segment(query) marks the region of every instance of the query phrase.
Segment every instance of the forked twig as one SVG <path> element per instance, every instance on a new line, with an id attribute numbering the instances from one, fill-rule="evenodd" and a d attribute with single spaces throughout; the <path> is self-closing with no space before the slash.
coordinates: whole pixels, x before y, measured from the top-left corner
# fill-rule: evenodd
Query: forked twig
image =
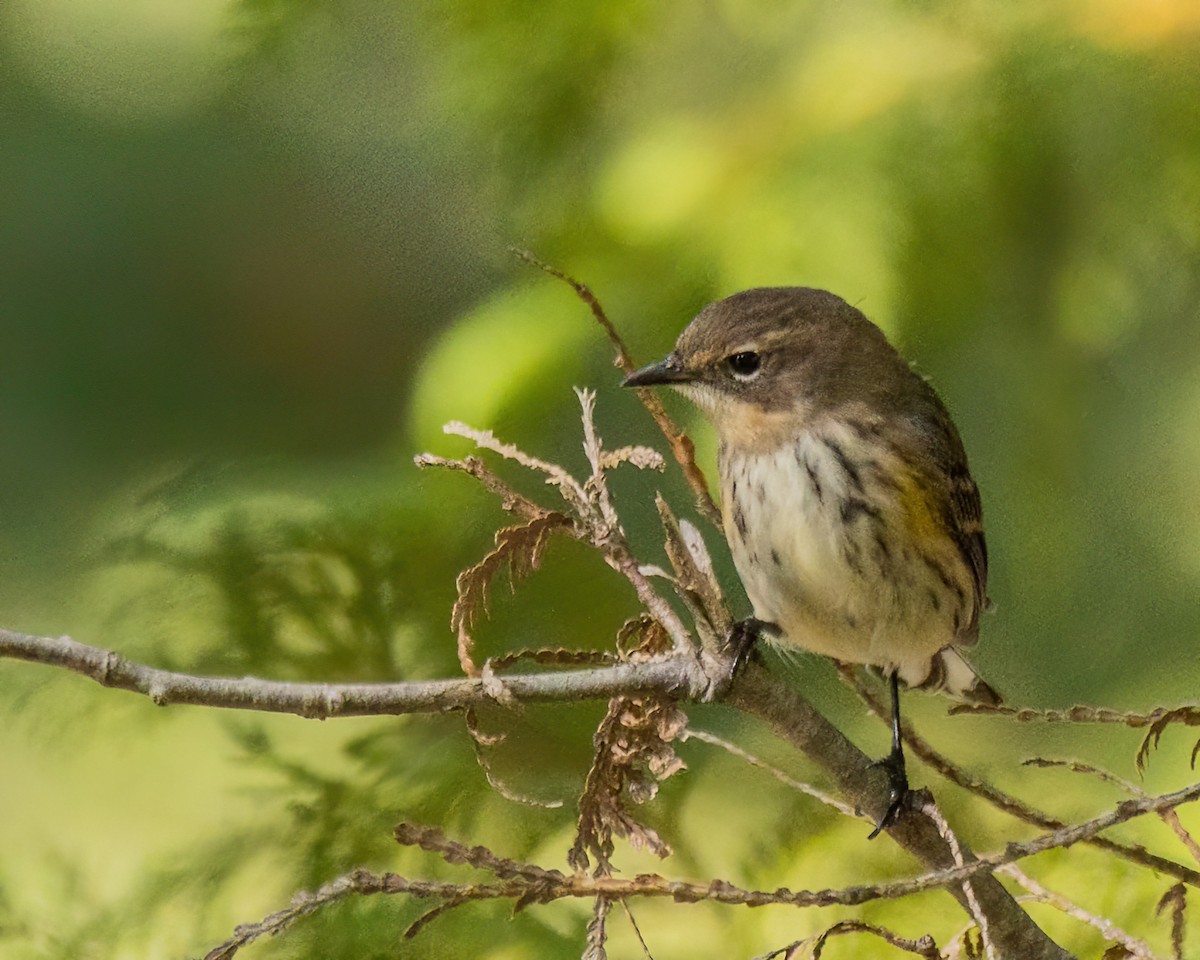
<path id="1" fill-rule="evenodd" d="M 716 526 L 721 527 L 721 515 L 709 491 L 707 480 L 696 462 L 694 444 L 684 431 L 677 426 L 666 411 L 656 393 L 651 388 L 635 388 L 639 399 L 659 427 L 696 498 L 697 509 Z M 514 247 L 510 250 L 520 259 L 553 277 L 567 283 L 587 306 L 608 337 L 615 350 L 615 365 L 627 373 L 632 373 L 636 366 L 623 340 L 589 287 L 562 271 L 542 261 L 529 251 Z"/>
<path id="2" fill-rule="evenodd" d="M 842 920 L 816 936 L 792 943 L 787 946 L 756 958 L 754 960 L 774 960 L 778 958 L 790 960 L 800 948 L 811 948 L 812 960 L 820 960 L 825 943 L 834 936 L 858 933 L 863 933 L 877 937 L 895 948 L 917 955 L 927 960 L 944 960 L 932 937 L 927 934 L 916 940 L 902 937 L 883 927 L 858 920 Z"/>
<path id="3" fill-rule="evenodd" d="M 992 939 L 988 918 L 979 903 L 970 879 L 964 879 L 962 888 L 972 916 L 977 927 L 987 960 L 1000 960 Z M 947 843 L 956 866 L 962 867 L 966 865 L 958 839 L 935 804 L 930 800 L 922 805 L 920 812 L 933 821 L 937 828 L 938 832 Z"/>
<path id="4" fill-rule="evenodd" d="M 906 746 L 927 765 L 946 779 L 984 800 L 998 809 L 1027 823 L 1048 830 L 1057 830 L 1066 827 L 1066 821 L 1050 815 L 972 775 L 938 751 L 906 721 L 902 726 L 902 737 Z M 1095 847 L 1152 870 L 1166 874 L 1200 889 L 1200 872 L 1169 859 L 1150 852 L 1140 845 L 1121 842 L 1102 836 L 1093 836 L 1084 841 Z M 839 669 L 839 675 L 882 722 L 890 724 L 890 717 L 882 702 L 864 682 L 858 672 L 852 669 Z"/>
<path id="5" fill-rule="evenodd" d="M 916 893 L 963 882 L 1047 850 L 1066 847 L 1132 819 L 1200 799 L 1200 783 L 1185 789 L 1160 796 L 1125 801 L 1104 815 L 1024 842 L 1008 844 L 1003 851 L 905 880 L 814 891 L 781 889 L 770 891 L 744 889 L 721 879 L 704 884 L 669 879 L 655 874 L 641 874 L 631 877 L 592 876 L 582 870 L 569 874 L 499 857 L 483 846 L 468 847 L 446 837 L 439 829 L 402 824 L 395 829 L 397 839 L 439 855 L 448 862 L 466 864 L 492 873 L 500 882 L 475 884 L 414 880 L 390 873 L 378 875 L 359 869 L 326 885 L 313 894 L 297 894 L 291 905 L 259 922 L 240 926 L 230 940 L 210 952 L 205 960 L 228 960 L 244 945 L 264 935 L 276 934 L 298 919 L 327 904 L 354 894 L 405 894 L 439 901 L 509 899 L 518 907 L 568 898 L 664 897 L 679 903 L 715 902 L 752 907 L 772 905 L 803 907 L 861 904 L 873 900 L 902 898 Z"/>
<path id="6" fill-rule="evenodd" d="M 1036 757 L 1025 760 L 1023 765 L 1050 768 L 1062 768 L 1074 772 L 1093 776 L 1105 782 L 1113 784 L 1130 796 L 1139 797 L 1147 796 L 1146 791 L 1134 783 L 1098 766 L 1075 760 Z M 1162 810 L 1159 815 L 1165 824 L 1170 827 L 1180 841 L 1194 858 L 1200 861 L 1200 845 L 1181 823 L 1176 810 Z"/>
<path id="7" fill-rule="evenodd" d="M 1129 934 L 1106 918 L 1085 910 L 1066 897 L 1041 885 L 1015 865 L 1009 864 L 999 869 L 999 873 L 1011 878 L 1026 891 L 1032 900 L 1048 905 L 1099 931 L 1108 941 L 1118 943 L 1133 957 L 1139 960 L 1156 960 L 1150 948 L 1143 940 Z"/>

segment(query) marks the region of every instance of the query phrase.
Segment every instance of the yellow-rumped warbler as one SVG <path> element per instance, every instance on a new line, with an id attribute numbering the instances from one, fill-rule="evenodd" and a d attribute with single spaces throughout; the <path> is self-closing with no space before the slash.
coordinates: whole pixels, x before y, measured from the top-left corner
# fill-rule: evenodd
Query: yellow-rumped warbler
<path id="1" fill-rule="evenodd" d="M 830 292 L 800 287 L 751 289 L 706 307 L 682 333 L 669 357 L 629 375 L 625 386 L 670 384 L 692 399 L 715 425 L 719 435 L 719 469 L 725 531 L 736 567 L 763 632 L 782 642 L 847 662 L 874 665 L 892 678 L 894 748 L 884 762 L 892 781 L 892 804 L 880 827 L 894 819 L 907 789 L 899 732 L 898 681 L 974 701 L 999 703 L 999 696 L 975 674 L 960 651 L 975 642 L 986 597 L 987 558 L 978 490 L 970 475 L 961 439 L 938 395 L 861 312 Z"/>

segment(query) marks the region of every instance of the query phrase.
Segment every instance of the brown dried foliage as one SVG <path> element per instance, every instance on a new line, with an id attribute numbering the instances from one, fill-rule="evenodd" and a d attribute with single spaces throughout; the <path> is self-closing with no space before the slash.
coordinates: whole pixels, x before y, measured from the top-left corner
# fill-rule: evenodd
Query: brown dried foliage
<path id="1" fill-rule="evenodd" d="M 577 390 L 583 411 L 584 447 L 592 472 L 582 483 L 559 465 L 538 459 L 486 432 L 453 422 L 445 429 L 543 476 L 562 496 L 565 512 L 549 510 L 515 491 L 476 457 L 451 460 L 427 454 L 415 458 L 420 466 L 442 466 L 469 473 L 523 521 L 496 532 L 494 549 L 457 578 L 458 595 L 451 616 L 465 673 L 480 677 L 498 704 L 519 705 L 494 674 L 526 660 L 549 667 L 657 659 L 668 654 L 697 655 L 693 637 L 699 637 L 702 650 L 719 649 L 733 624 L 703 539 L 693 525 L 677 518 L 661 496 L 656 500 L 672 574 L 642 566 L 630 549 L 606 483 L 606 473 L 626 462 L 640 469 L 664 469 L 663 457 L 651 448 L 631 446 L 605 451 L 593 423 L 594 392 Z M 576 836 L 566 858 L 573 874 L 499 857 L 484 846 L 467 847 L 434 828 L 401 824 L 394 829 L 397 841 L 490 874 L 489 882 L 456 884 L 355 871 L 311 894 L 299 894 L 292 906 L 244 929 L 210 956 L 225 958 L 258 936 L 277 933 L 296 919 L 348 894 L 401 893 L 436 902 L 405 931 L 411 937 L 438 917 L 470 901 L 511 898 L 515 910 L 565 897 L 590 897 L 594 908 L 586 933 L 585 960 L 604 960 L 611 905 L 639 896 L 668 896 L 677 902 L 807 906 L 859 904 L 950 884 L 969 886 L 970 878 L 1047 850 L 1084 842 L 1200 886 L 1197 871 L 1098 834 L 1146 812 L 1162 815 L 1193 852 L 1195 844 L 1180 825 L 1173 807 L 1200 797 L 1200 785 L 1155 798 L 1121 782 L 1135 797 L 1095 820 L 1071 826 L 971 776 L 930 747 L 906 724 L 905 740 L 927 764 L 992 805 L 1054 832 L 968 863 L 956 853 L 956 866 L 906 881 L 812 892 L 746 890 L 721 879 L 701 884 L 644 874 L 624 880 L 613 876 L 614 839 L 623 838 L 664 858 L 671 851 L 666 841 L 629 811 L 656 796 L 658 784 L 684 767 L 673 746 L 688 722 L 676 703 L 662 695 L 614 696 L 593 737 L 593 757 L 580 798 Z M 634 588 L 645 612 L 627 622 L 617 634 L 614 653 L 554 649 L 513 651 L 476 666 L 470 632 L 487 609 L 495 578 L 507 568 L 510 586 L 539 568 L 548 539 L 560 531 L 593 546 Z M 1140 770 L 1170 724 L 1200 726 L 1200 706 L 1186 706 L 1138 714 L 1082 706 L 1063 711 L 962 707 L 953 712 L 1000 713 L 1022 721 L 1117 723 L 1147 729 L 1136 759 Z M 859 920 L 847 920 L 766 956 L 818 960 L 830 938 L 853 933 L 872 935 L 903 951 L 933 960 L 942 956 L 929 936 L 912 940 Z M 706 516 L 719 524 L 719 516 L 694 457 L 691 441 L 670 421 L 654 393 L 640 389 L 637 395 L 658 424 Z M 582 283 L 520 251 L 517 255 L 573 287 L 615 346 L 617 366 L 632 372 L 635 363 L 593 293 Z M 1187 888 L 1178 882 L 1159 901 L 1158 913 L 1170 911 L 1174 957 L 1182 958 Z M 1040 899 L 1104 930 L 1104 923 L 1025 877 Z M 689 628 L 648 579 L 656 573 L 666 578 L 692 617 Z M 989 953 L 984 936 L 969 928 L 958 938 L 957 949 L 970 960 Z M 1128 937 L 1104 954 L 1108 960 L 1145 953 Z M 470 712 L 467 725 L 479 749 L 502 738 L 482 731 Z M 876 712 L 884 712 L 856 675 L 851 682 Z M 1071 769 L 1118 781 L 1099 769 L 1076 763 Z M 980 925 L 984 920 L 976 903 L 973 912 Z M 957 844 L 943 820 L 944 835 Z"/>
<path id="2" fill-rule="evenodd" d="M 664 533 L 664 546 L 675 575 L 674 586 L 677 594 L 689 610 L 703 646 L 710 649 L 719 648 L 729 634 L 733 623 L 713 568 L 711 559 L 699 531 L 686 521 L 679 521 L 660 493 L 656 498 L 656 505 Z"/>
<path id="3" fill-rule="evenodd" d="M 660 857 L 669 856 L 670 848 L 654 830 L 639 821 L 628 811 L 627 799 L 639 805 L 655 797 L 659 783 L 685 767 L 675 751 L 674 742 L 686 727 L 687 718 L 675 702 L 659 696 L 614 697 L 593 737 L 594 755 L 579 802 L 579 815 L 575 840 L 568 854 L 568 864 L 577 871 L 586 871 L 595 859 L 595 876 L 610 876 L 614 837 L 626 838 L 633 846 L 650 850 Z M 627 659 L 635 660 L 660 655 L 670 643 L 660 624 L 646 615 L 627 622 L 618 633 L 618 647 Z"/>
<path id="4" fill-rule="evenodd" d="M 1171 915 L 1171 935 L 1172 955 L 1175 960 L 1183 960 L 1183 952 L 1186 924 L 1187 888 L 1183 883 L 1171 886 L 1159 901 L 1156 907 L 1156 915 L 1161 915 L 1165 910 L 1169 910 Z"/>
<path id="5" fill-rule="evenodd" d="M 1163 732 L 1172 724 L 1180 724 L 1193 727 L 1200 726 L 1200 709 L 1193 706 L 1185 706 L 1160 712 L 1156 711 L 1137 753 L 1136 764 L 1139 772 L 1144 771 L 1150 752 L 1158 747 Z M 1198 754 L 1200 756 L 1200 739 L 1192 748 L 1190 759 L 1191 768 L 1195 768 Z"/>
<path id="6" fill-rule="evenodd" d="M 507 567 L 511 585 L 539 568 L 546 543 L 551 534 L 572 526 L 571 518 L 559 512 L 545 511 L 521 524 L 500 529 L 495 535 L 495 547 L 477 563 L 460 574 L 456 581 L 457 599 L 452 609 L 451 626 L 458 635 L 458 656 L 464 672 L 471 676 L 479 676 L 479 669 L 472 657 L 474 642 L 470 634 L 481 613 L 487 612 L 490 589 L 497 575 Z"/>
<path id="7" fill-rule="evenodd" d="M 605 945 L 607 938 L 607 931 L 606 922 L 612 906 L 612 900 L 604 896 L 599 896 L 594 899 L 593 915 L 586 932 L 586 946 L 581 960 L 606 960 L 607 956 Z"/>

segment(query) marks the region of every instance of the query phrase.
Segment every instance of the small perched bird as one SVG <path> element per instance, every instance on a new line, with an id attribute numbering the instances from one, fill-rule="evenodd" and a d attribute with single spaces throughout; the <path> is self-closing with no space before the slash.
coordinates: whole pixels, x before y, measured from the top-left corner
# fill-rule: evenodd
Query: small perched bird
<path id="1" fill-rule="evenodd" d="M 899 683 L 977 702 L 999 704 L 998 694 L 977 676 L 960 651 L 976 642 L 981 611 L 986 607 L 987 558 L 979 492 L 970 475 L 962 441 L 938 395 L 861 312 L 831 293 L 802 286 L 747 290 L 706 307 L 681 334 L 671 355 L 626 377 L 625 386 L 672 385 L 696 403 L 716 427 L 724 528 L 738 573 L 755 612 L 748 629 L 837 660 L 876 666 L 890 678 L 893 710 L 892 751 L 883 762 L 892 787 L 889 808 L 872 837 L 896 818 L 908 793 L 899 725 Z"/>

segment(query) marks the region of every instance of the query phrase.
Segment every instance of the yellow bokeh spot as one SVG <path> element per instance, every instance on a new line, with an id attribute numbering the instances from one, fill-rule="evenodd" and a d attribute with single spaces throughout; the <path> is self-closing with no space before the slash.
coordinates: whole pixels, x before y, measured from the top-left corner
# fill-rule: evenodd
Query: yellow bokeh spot
<path id="1" fill-rule="evenodd" d="M 572 303 L 565 288 L 548 285 L 504 293 L 476 308 L 448 329 L 421 364 L 411 408 L 411 435 L 416 445 L 437 447 L 443 423 L 458 419 L 480 429 L 491 428 L 506 405 L 542 377 L 576 367 L 583 344 L 597 335 L 577 303 Z"/>
<path id="2" fill-rule="evenodd" d="M 1193 0 L 1075 0 L 1075 22 L 1081 31 L 1098 42 L 1116 49 L 1141 49 L 1175 41 L 1194 41 L 1200 30 L 1200 4 Z"/>
<path id="3" fill-rule="evenodd" d="M 0 54 L 21 69 L 33 83 L 71 109 L 120 122 L 152 121 L 175 115 L 202 104 L 224 86 L 227 73 L 224 50 L 230 5 L 228 0 L 13 0 L 0 6 Z"/>
<path id="4" fill-rule="evenodd" d="M 597 204 L 601 214 L 612 226 L 633 239 L 653 240 L 670 234 L 686 221 L 696 218 L 722 180 L 726 164 L 721 146 L 708 130 L 693 124 L 680 122 L 667 125 L 640 136 L 620 151 L 599 184 Z"/>

